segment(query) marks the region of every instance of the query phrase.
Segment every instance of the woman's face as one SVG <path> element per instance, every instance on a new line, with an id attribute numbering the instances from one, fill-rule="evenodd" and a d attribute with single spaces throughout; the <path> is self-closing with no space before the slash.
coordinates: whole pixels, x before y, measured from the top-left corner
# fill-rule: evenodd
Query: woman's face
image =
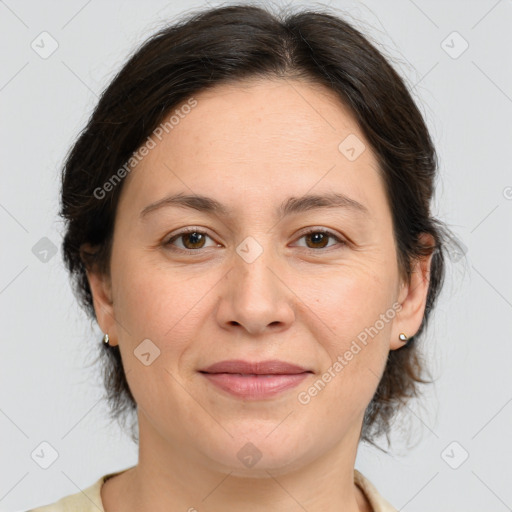
<path id="1" fill-rule="evenodd" d="M 116 216 L 111 262 L 111 281 L 90 277 L 99 324 L 115 344 L 119 344 L 129 386 L 139 406 L 140 441 L 162 453 L 168 448 L 208 467 L 255 475 L 264 470 L 285 471 L 339 450 L 354 457 L 364 412 L 380 380 L 389 351 L 404 345 L 397 339 L 400 332 L 415 334 L 423 317 L 422 297 L 399 281 L 391 215 L 374 155 L 349 111 L 327 89 L 296 81 L 275 80 L 220 86 L 195 96 L 196 104 L 162 137 L 125 180 Z M 199 371 L 225 360 L 263 361 L 276 359 L 309 370 L 300 377 L 243 377 L 210 377 Z M 273 382 L 299 382 L 279 392 L 258 394 L 243 379 L 251 379 L 264 390 Z M 148 210 L 148 206 L 176 194 L 209 198 L 205 201 L 171 202 Z M 334 195 L 351 199 L 325 207 Z M 236 391 L 227 391 L 213 382 L 224 380 Z M 329 198 L 304 201 L 310 195 Z M 216 203 L 224 210 L 206 208 Z M 189 228 L 197 234 L 182 234 Z"/>

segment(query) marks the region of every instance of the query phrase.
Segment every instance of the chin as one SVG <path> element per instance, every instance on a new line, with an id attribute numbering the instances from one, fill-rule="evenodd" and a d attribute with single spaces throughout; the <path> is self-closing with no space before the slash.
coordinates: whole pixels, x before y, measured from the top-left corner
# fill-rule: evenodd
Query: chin
<path id="1" fill-rule="evenodd" d="M 279 433 L 277 429 L 273 432 L 266 423 L 264 428 L 258 433 L 254 433 L 254 425 L 250 433 L 241 431 L 237 434 L 230 431 L 233 436 L 227 443 L 225 438 L 221 441 L 208 443 L 203 452 L 221 471 L 236 476 L 246 478 L 267 478 L 281 474 L 285 474 L 300 468 L 316 458 L 313 451 L 318 450 L 318 446 L 312 447 L 309 451 L 304 438 L 296 431 L 296 438 L 290 432 L 283 428 Z"/>

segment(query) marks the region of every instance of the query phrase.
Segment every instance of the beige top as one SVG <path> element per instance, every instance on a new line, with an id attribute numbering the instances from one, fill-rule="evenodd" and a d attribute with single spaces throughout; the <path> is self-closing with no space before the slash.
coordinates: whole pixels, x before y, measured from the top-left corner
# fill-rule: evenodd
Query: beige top
<path id="1" fill-rule="evenodd" d="M 100 493 L 103 483 L 109 478 L 125 471 L 130 468 L 114 473 L 110 473 L 103 476 L 92 485 L 81 492 L 63 497 L 55 503 L 32 509 L 26 512 L 105 512 L 103 506 Z M 372 507 L 374 512 L 397 512 L 397 510 L 384 499 L 378 492 L 374 485 L 356 469 L 354 469 L 354 481 L 358 487 L 362 490 Z"/>

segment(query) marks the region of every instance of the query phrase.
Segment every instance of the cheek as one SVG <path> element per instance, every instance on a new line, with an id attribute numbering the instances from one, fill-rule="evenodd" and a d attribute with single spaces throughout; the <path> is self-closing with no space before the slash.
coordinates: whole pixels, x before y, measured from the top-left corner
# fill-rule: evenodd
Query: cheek
<path id="1" fill-rule="evenodd" d="M 393 296 L 391 283 L 375 278 L 375 273 L 363 270 L 340 274 L 332 278 L 330 285 L 322 295 L 309 296 L 309 304 L 315 305 L 311 308 L 315 314 L 309 316 L 316 324 L 317 340 L 326 353 L 323 359 L 323 373 L 315 387 L 322 396 L 317 402 L 338 403 L 342 410 L 358 410 L 358 403 L 365 407 L 372 397 L 384 368 L 389 350 L 389 338 L 395 311 L 392 307 Z M 316 390 L 311 388 L 309 395 L 315 396 Z"/>
<path id="2" fill-rule="evenodd" d="M 326 331 L 333 337 L 332 344 L 336 346 L 336 338 L 343 347 L 343 341 L 350 337 L 354 337 L 366 328 L 372 325 L 392 307 L 393 296 L 392 275 L 384 280 L 375 268 L 360 265 L 340 268 L 331 273 L 321 286 L 296 288 L 297 293 L 304 302 L 311 307 L 312 312 L 316 314 L 317 320 L 322 322 L 330 328 Z"/>
<path id="3" fill-rule="evenodd" d="M 158 373 L 152 373 L 151 378 L 158 378 L 165 367 L 172 372 L 177 371 L 183 362 L 187 352 L 194 350 L 194 344 L 190 341 L 200 337 L 200 330 L 204 325 L 205 308 L 209 308 L 209 292 L 213 291 L 220 276 L 210 274 L 202 278 L 186 273 L 180 273 L 179 269 L 172 272 L 149 264 L 145 265 L 140 258 L 139 262 L 133 261 L 126 272 L 119 271 L 117 277 L 117 299 L 115 309 L 116 320 L 123 328 L 118 331 L 123 350 L 129 356 L 133 355 L 143 340 L 150 339 L 156 346 L 158 356 L 152 364 Z M 126 362 L 135 361 L 135 368 L 139 367 L 138 361 L 130 357 Z"/>
<path id="4" fill-rule="evenodd" d="M 117 277 L 117 301 L 115 309 L 116 320 L 124 328 L 119 330 L 121 352 L 127 380 L 137 404 L 154 417 L 161 415 L 163 420 L 171 425 L 175 420 L 177 404 L 188 399 L 180 383 L 179 364 L 187 350 L 197 328 L 197 309 L 193 307 L 200 300 L 193 288 L 187 289 L 187 285 L 179 280 L 154 267 L 141 263 L 132 262 L 128 272 L 119 271 Z M 165 411 L 170 411 L 168 417 Z"/>
<path id="5" fill-rule="evenodd" d="M 190 308 L 189 303 L 192 299 L 190 291 L 186 284 L 179 281 L 179 271 L 173 275 L 145 262 L 144 257 L 139 255 L 125 257 L 121 264 L 117 266 L 118 270 L 113 283 L 116 291 L 116 305 L 115 310 L 116 318 L 130 327 L 130 336 L 140 335 L 160 337 L 162 333 L 171 329 Z"/>
<path id="6" fill-rule="evenodd" d="M 365 331 L 354 328 L 354 336 L 347 335 L 342 338 L 331 338 L 327 349 L 329 356 L 325 361 L 321 371 L 307 386 L 299 389 L 298 402 L 315 413 L 311 416 L 315 418 L 323 418 L 331 424 L 340 426 L 349 424 L 363 414 L 375 392 L 386 363 L 388 350 L 387 333 L 387 326 L 373 337 Z M 330 411 L 326 419 L 325 415 L 326 410 Z"/>

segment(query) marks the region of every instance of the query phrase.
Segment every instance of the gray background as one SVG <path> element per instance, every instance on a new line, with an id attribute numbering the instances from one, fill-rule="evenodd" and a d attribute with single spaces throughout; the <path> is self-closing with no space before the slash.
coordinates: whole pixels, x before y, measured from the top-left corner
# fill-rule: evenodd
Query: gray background
<path id="1" fill-rule="evenodd" d="M 329 3 L 376 41 L 410 85 L 431 130 L 440 158 L 440 173 L 433 212 L 446 222 L 467 248 L 465 256 L 452 252 L 448 267 L 448 278 L 423 348 L 437 382 L 427 390 L 421 403 L 411 403 L 402 419 L 397 419 L 393 451 L 389 456 L 361 444 L 356 466 L 397 509 L 407 511 L 512 511 L 512 438 L 512 371 L 512 280 L 511 263 L 512 167 L 510 162 L 512 101 L 512 1 L 333 1 Z M 101 377 L 94 363 L 101 334 L 75 303 L 60 256 L 62 225 L 57 217 L 60 166 L 71 143 L 84 125 L 100 93 L 130 53 L 148 35 L 183 12 L 206 3 L 80 0 L 45 2 L 0 0 L 0 33 L 3 60 L 0 68 L 1 154 L 0 222 L 2 243 L 0 273 L 0 309 L 2 317 L 0 408 L 0 509 L 4 511 L 25 510 L 79 491 L 106 473 L 122 469 L 137 463 L 137 447 L 107 419 Z M 55 448 L 59 457 L 45 470 L 30 455 L 45 441 Z M 46 30 L 59 45 L 53 54 L 43 59 L 40 53 L 51 49 L 52 39 L 39 35 Z M 411 421 L 410 448 L 406 447 L 407 421 Z M 319 3 L 303 2 L 296 5 L 322 7 Z"/>

